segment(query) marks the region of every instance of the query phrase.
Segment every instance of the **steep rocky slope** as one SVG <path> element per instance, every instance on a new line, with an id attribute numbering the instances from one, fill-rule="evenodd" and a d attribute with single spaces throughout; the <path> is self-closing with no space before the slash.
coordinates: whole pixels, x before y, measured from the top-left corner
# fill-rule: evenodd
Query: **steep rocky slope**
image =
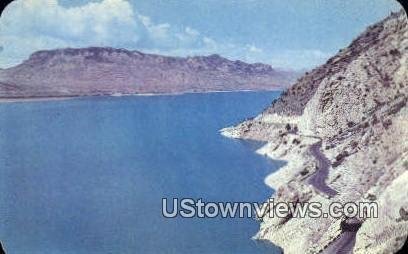
<path id="1" fill-rule="evenodd" d="M 277 191 L 274 195 L 275 201 L 304 203 L 309 202 L 320 202 L 325 212 L 333 201 L 341 203 L 367 201 L 377 202 L 379 211 L 378 218 L 359 218 L 354 220 L 345 218 L 295 218 L 290 214 L 283 219 L 264 216 L 256 238 L 271 241 L 284 249 L 285 253 L 336 253 L 341 249 L 346 252 L 361 253 L 395 253 L 403 244 L 408 234 L 408 111 L 406 104 L 408 97 L 408 27 L 406 13 L 402 11 L 392 14 L 384 20 L 368 28 L 346 48 L 341 50 L 325 64 L 313 70 L 301 78 L 276 101 L 260 115 L 236 126 L 222 130 L 223 134 L 230 137 L 260 140 L 269 142 L 257 152 L 274 158 L 288 160 L 287 164 L 277 172 L 267 177 L 266 183 Z"/>
<path id="2" fill-rule="evenodd" d="M 31 55 L 29 59 L 17 66 L 0 71 L 0 97 L 72 96 L 81 95 L 95 95 L 120 93 L 124 94 L 145 93 L 170 93 L 241 90 L 267 90 L 280 89 L 287 86 L 294 81 L 295 74 L 291 72 L 278 71 L 267 65 L 258 63 L 254 64 L 248 64 L 241 61 L 231 61 L 218 55 L 187 57 L 188 58 L 162 56 L 120 49 L 94 47 L 79 49 L 63 49 L 37 52 Z"/>

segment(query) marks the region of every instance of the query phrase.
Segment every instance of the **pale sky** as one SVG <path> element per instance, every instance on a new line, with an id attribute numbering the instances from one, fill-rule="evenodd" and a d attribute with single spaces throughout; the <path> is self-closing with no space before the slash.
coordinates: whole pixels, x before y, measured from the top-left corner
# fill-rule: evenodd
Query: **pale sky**
<path id="1" fill-rule="evenodd" d="M 0 19 L 0 68 L 10 67 L 28 58 L 30 54 L 38 50 L 71 47 L 106 46 L 178 56 L 218 54 L 231 59 L 238 59 L 248 62 L 261 62 L 270 64 L 274 67 L 296 69 L 311 68 L 321 64 L 341 48 L 345 47 L 369 25 L 381 20 L 393 11 L 397 11 L 402 7 L 394 0 L 226 0 L 76 0 L 17 0 L 7 6 Z"/>

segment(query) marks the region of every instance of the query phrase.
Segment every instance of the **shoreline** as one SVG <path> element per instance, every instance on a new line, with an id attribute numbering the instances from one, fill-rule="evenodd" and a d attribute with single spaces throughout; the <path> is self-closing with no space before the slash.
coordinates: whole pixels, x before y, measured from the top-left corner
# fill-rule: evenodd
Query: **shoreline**
<path id="1" fill-rule="evenodd" d="M 266 89 L 258 90 L 248 90 L 245 89 L 241 90 L 222 90 L 204 91 L 194 92 L 196 91 L 188 92 L 161 93 L 143 93 L 127 94 L 115 93 L 111 94 L 89 95 L 53 96 L 23 97 L 0 97 L 0 104 L 5 103 L 33 102 L 53 101 L 66 100 L 95 97 L 93 98 L 102 97 L 129 97 L 133 96 L 138 97 L 142 97 L 165 96 L 176 96 L 194 94 L 204 94 L 223 93 L 246 92 L 282 92 L 284 89 L 278 89 L 264 90 Z"/>
<path id="2" fill-rule="evenodd" d="M 300 130 L 295 132 L 286 128 L 287 124 L 296 126 L 300 122 L 302 117 L 261 116 L 254 119 L 234 126 L 224 128 L 220 130 L 221 135 L 229 138 L 238 139 L 261 140 L 267 143 L 255 152 L 274 160 L 282 160 L 287 163 L 265 177 L 264 183 L 274 191 L 271 197 L 280 202 L 319 202 L 325 206 L 329 204 L 332 192 L 338 192 L 330 188 L 326 183 L 330 178 L 326 168 L 330 160 L 322 153 L 317 151 L 322 145 L 322 137 L 311 135 Z M 293 244 L 293 237 L 305 241 L 298 229 L 307 227 L 312 223 L 316 223 L 315 219 L 308 217 L 291 219 L 291 222 L 281 218 L 271 218 L 267 216 L 262 218 L 258 232 L 253 238 L 259 241 L 268 241 L 289 253 L 296 253 L 298 246 Z M 340 220 L 328 218 L 320 218 L 321 232 L 319 239 L 312 246 L 303 241 L 304 247 L 309 245 L 308 249 L 315 253 L 325 250 L 326 246 L 336 249 L 340 243 L 336 240 L 344 238 L 344 233 L 340 229 Z M 264 133 L 265 128 L 269 128 L 272 132 Z M 318 178 L 318 182 L 309 181 L 314 178 Z M 355 242 L 347 248 L 353 248 Z M 333 199 L 338 199 L 338 195 Z"/>
<path id="3" fill-rule="evenodd" d="M 404 192 L 407 188 L 406 182 L 408 178 L 408 164 L 401 158 L 408 158 L 404 144 L 388 142 L 406 136 L 407 131 L 400 126 L 406 126 L 408 109 L 404 108 L 393 117 L 393 125 L 384 131 L 381 127 L 381 122 L 372 127 L 368 126 L 363 122 L 355 127 L 351 127 L 344 133 L 353 133 L 345 137 L 341 136 L 334 139 L 323 135 L 305 124 L 310 116 L 307 112 L 299 116 L 286 116 L 270 113 L 263 113 L 251 119 L 234 126 L 224 128 L 220 130 L 221 135 L 231 138 L 263 141 L 268 142 L 255 152 L 275 160 L 284 160 L 286 164 L 265 177 L 264 183 L 275 190 L 272 196 L 276 202 L 319 202 L 326 211 L 332 202 L 339 202 L 343 204 L 350 202 L 376 202 L 378 206 L 378 214 L 386 212 L 387 216 L 358 218 L 357 224 L 344 218 L 318 217 L 290 218 L 286 219 L 262 217 L 258 232 L 253 238 L 257 240 L 268 241 L 280 247 L 287 253 L 297 253 L 300 248 L 312 253 L 329 253 L 341 250 L 345 253 L 361 253 L 386 251 L 396 249 L 404 238 L 408 224 L 408 217 L 404 217 L 407 203 Z M 355 146 L 356 138 L 367 140 L 367 133 L 373 137 L 377 136 L 395 147 L 385 155 L 381 151 L 385 148 L 373 145 L 369 146 Z M 378 184 L 364 184 L 375 177 L 364 171 L 368 166 L 372 172 L 385 172 L 375 180 Z M 391 238 L 397 244 L 377 244 L 373 239 L 378 236 Z M 378 228 L 378 222 L 397 232 L 390 236 L 385 235 L 384 228 Z M 367 129 L 361 138 L 359 127 Z M 343 226 L 354 225 L 355 229 L 351 231 Z M 398 100 L 390 106 L 391 110 L 400 102 Z M 391 212 L 388 207 L 396 207 Z"/>

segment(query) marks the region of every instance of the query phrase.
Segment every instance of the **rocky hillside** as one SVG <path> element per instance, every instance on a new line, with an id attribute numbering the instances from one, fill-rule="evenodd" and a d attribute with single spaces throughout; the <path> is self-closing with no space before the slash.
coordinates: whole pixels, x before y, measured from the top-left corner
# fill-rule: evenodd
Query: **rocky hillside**
<path id="1" fill-rule="evenodd" d="M 293 82 L 295 77 L 294 73 L 274 70 L 271 66 L 259 63 L 253 64 L 248 64 L 241 61 L 231 61 L 218 55 L 187 57 L 188 58 L 162 56 L 120 49 L 94 47 L 79 49 L 62 49 L 37 52 L 31 55 L 29 59 L 17 66 L 4 70 L 0 70 L 0 97 L 72 96 L 85 95 L 151 93 L 170 93 L 245 90 L 271 90 L 286 87 Z"/>
<path id="2" fill-rule="evenodd" d="M 379 212 L 378 218 L 320 218 L 296 218 L 290 214 L 284 219 L 264 217 L 257 238 L 271 241 L 284 249 L 285 253 L 321 253 L 337 253 L 342 249 L 346 253 L 395 253 L 403 245 L 408 234 L 408 128 L 408 25 L 406 13 L 402 11 L 392 14 L 384 20 L 369 27 L 346 48 L 341 50 L 325 64 L 309 72 L 260 115 L 233 127 L 224 129 L 223 134 L 231 137 L 261 140 L 269 142 L 258 152 L 276 159 L 288 160 L 287 164 L 277 172 L 267 177 L 266 183 L 276 190 L 275 200 L 304 204 L 306 202 L 321 202 L 325 211 L 333 201 L 342 203 L 368 201 L 377 203 Z"/>

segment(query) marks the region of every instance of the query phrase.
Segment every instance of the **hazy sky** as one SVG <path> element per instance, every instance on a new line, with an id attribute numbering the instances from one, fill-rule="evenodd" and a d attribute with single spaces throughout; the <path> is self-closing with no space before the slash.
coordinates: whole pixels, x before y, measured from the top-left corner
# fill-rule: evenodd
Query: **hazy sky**
<path id="1" fill-rule="evenodd" d="M 68 47 L 106 46 L 126 48 L 169 55 L 204 55 L 216 53 L 229 58 L 252 62 L 262 62 L 271 64 L 275 67 L 296 69 L 313 67 L 322 63 L 329 57 L 345 46 L 369 25 L 378 21 L 401 8 L 395 0 L 223 0 L 58 0 L 16 0 L 6 8 L 0 19 L 0 67 L 12 66 L 25 59 L 35 50 Z"/>

